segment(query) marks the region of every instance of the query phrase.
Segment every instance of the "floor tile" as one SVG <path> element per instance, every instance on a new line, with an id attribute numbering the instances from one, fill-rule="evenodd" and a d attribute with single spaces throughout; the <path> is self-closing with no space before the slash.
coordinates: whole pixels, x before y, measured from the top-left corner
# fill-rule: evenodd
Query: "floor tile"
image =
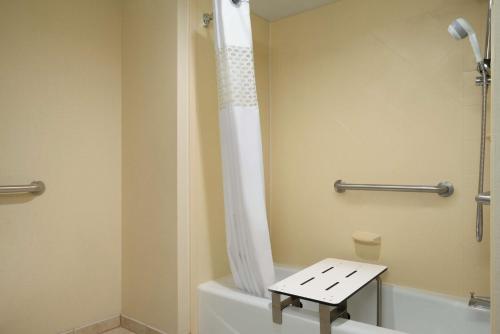
<path id="1" fill-rule="evenodd" d="M 114 329 L 103 334 L 135 334 L 123 328 L 117 328 L 115 329 Z"/>

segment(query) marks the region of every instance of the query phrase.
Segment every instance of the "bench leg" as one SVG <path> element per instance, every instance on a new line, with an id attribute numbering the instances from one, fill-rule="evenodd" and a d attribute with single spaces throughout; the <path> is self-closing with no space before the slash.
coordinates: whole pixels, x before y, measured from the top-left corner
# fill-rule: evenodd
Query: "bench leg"
<path id="1" fill-rule="evenodd" d="M 331 307 L 323 304 L 319 304 L 320 329 L 320 334 L 331 334 L 331 326 L 332 322 L 341 317 L 349 318 L 347 311 L 347 300 L 345 302 L 331 309 Z"/>
<path id="2" fill-rule="evenodd" d="M 281 300 L 281 295 L 273 292 L 272 295 L 272 310 L 273 322 L 277 324 L 282 324 L 282 310 L 291 305 L 301 308 L 302 307 L 302 303 L 301 303 L 299 298 L 297 297 L 289 297 L 282 301 Z"/>
<path id="3" fill-rule="evenodd" d="M 382 327 L 382 281 L 380 277 L 381 276 L 377 277 L 377 325 L 378 327 Z"/>
<path id="4" fill-rule="evenodd" d="M 272 293 L 272 312 L 273 322 L 278 324 L 282 324 L 282 315 L 281 302 L 281 298 L 280 294 Z"/>
<path id="5" fill-rule="evenodd" d="M 320 334 L 331 334 L 331 314 L 330 307 L 326 305 L 321 304 L 319 305 L 320 325 Z"/>

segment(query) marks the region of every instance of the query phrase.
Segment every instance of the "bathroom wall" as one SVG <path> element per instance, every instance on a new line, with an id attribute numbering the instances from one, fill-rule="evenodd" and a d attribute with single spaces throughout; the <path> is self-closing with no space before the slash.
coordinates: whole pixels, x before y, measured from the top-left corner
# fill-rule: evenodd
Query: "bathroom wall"
<path id="1" fill-rule="evenodd" d="M 0 196 L 0 333 L 52 334 L 118 315 L 121 309 L 121 43 L 121 1 L 103 0 L 18 0 L 0 2 L 0 184 L 24 184 L 36 180 L 45 181 L 48 190 L 40 197 L 24 196 Z"/>
<path id="2" fill-rule="evenodd" d="M 276 262 L 294 265 L 307 265 L 326 257 L 334 257 L 388 264 L 387 282 L 466 297 L 470 291 L 488 295 L 489 291 L 489 222 L 486 218 L 484 242 L 475 242 L 475 202 L 478 168 L 481 90 L 474 86 L 475 66 L 468 41 L 455 41 L 447 34 L 447 26 L 456 17 L 463 16 L 472 23 L 483 41 L 487 4 L 485 0 L 400 1 L 390 0 L 351 0 L 342 1 L 273 23 L 270 28 L 271 42 L 271 217 L 272 245 Z M 430 184 L 446 180 L 453 182 L 456 192 L 450 199 L 428 194 L 350 192 L 338 194 L 332 190 L 336 179 L 360 183 Z M 354 231 L 369 231 L 382 235 L 381 247 L 356 245 L 350 237 Z"/>
<path id="3" fill-rule="evenodd" d="M 178 298 L 177 291 L 177 103 L 177 1 L 145 0 L 125 0 L 123 4 L 123 179 L 123 289 L 123 314 L 168 333 L 177 333 Z"/>
<path id="4" fill-rule="evenodd" d="M 196 288 L 199 283 L 229 274 L 226 251 L 222 186 L 222 178 L 218 123 L 216 76 L 213 40 L 213 26 L 207 29 L 200 24 L 203 12 L 212 12 L 210 0 L 191 0 L 190 5 L 191 46 L 190 83 L 190 196 L 191 262 L 191 284 L 192 288 L 191 313 L 191 333 L 197 333 L 197 299 Z M 261 18 L 254 16 L 252 22 L 253 26 L 256 72 L 261 120 L 266 176 L 268 176 L 269 152 L 269 91 L 268 52 L 269 24 Z"/>

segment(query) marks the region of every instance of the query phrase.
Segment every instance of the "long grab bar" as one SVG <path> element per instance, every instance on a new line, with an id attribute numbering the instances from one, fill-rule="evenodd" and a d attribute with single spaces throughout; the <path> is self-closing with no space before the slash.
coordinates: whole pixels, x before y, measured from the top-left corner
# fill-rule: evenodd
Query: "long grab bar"
<path id="1" fill-rule="evenodd" d="M 429 193 L 435 193 L 443 197 L 448 197 L 452 195 L 454 191 L 453 185 L 449 182 L 440 182 L 437 186 L 415 185 L 400 185 L 378 184 L 354 184 L 346 183 L 341 180 L 337 180 L 335 183 L 335 191 L 339 193 L 343 193 L 347 190 L 355 190 L 378 191 L 410 192 Z"/>
<path id="2" fill-rule="evenodd" d="M 14 185 L 0 186 L 0 195 L 30 193 L 36 195 L 41 195 L 45 190 L 45 184 L 41 181 L 35 181 L 28 185 Z"/>

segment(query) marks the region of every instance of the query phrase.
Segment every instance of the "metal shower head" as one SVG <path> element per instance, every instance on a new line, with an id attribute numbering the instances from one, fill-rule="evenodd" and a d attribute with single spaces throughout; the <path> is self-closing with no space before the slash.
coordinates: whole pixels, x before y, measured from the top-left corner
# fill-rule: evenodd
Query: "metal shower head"
<path id="1" fill-rule="evenodd" d="M 464 18 L 458 18 L 452 22 L 448 28 L 448 31 L 452 37 L 458 40 L 466 38 L 468 36 L 477 63 L 483 63 L 483 58 L 481 52 L 476 34 L 472 27 Z"/>

